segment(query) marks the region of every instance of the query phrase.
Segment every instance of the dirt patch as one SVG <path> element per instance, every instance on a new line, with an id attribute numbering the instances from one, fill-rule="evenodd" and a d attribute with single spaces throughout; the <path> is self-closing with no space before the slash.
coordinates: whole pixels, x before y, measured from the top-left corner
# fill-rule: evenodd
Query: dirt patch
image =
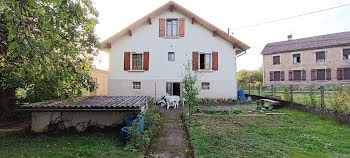
<path id="1" fill-rule="evenodd" d="M 146 154 L 146 157 L 153 158 L 165 158 L 172 157 L 185 158 L 189 157 L 189 150 L 187 146 L 186 138 L 186 134 L 184 130 L 183 124 L 180 116 L 185 111 L 184 107 L 180 107 L 177 109 L 167 109 L 163 107 L 159 109 L 161 114 L 161 118 L 163 122 L 163 128 L 160 133 L 157 137 L 153 138 L 151 143 Z"/>

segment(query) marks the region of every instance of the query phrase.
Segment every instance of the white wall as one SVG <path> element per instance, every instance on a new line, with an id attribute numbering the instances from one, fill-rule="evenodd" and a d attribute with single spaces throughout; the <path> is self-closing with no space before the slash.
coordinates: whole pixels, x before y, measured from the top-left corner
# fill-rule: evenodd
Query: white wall
<path id="1" fill-rule="evenodd" d="M 140 27 L 132 30 L 132 37 L 127 34 L 111 42 L 112 46 L 110 53 L 109 95 L 127 95 L 132 90 L 125 87 L 132 88 L 132 81 L 127 86 L 123 85 L 118 86 L 118 80 L 143 81 L 147 80 L 160 81 L 181 81 L 182 76 L 184 69 L 184 64 L 186 64 L 187 60 L 192 60 L 192 52 L 194 51 L 211 53 L 211 52 L 215 51 L 219 52 L 218 66 L 220 70 L 211 72 L 204 72 L 200 80 L 212 82 L 216 81 L 217 89 L 211 85 L 211 90 L 202 92 L 201 96 L 211 96 L 210 93 L 216 94 L 214 91 L 218 92 L 219 90 L 229 94 L 223 97 L 227 97 L 229 96 L 235 98 L 237 89 L 236 76 L 235 49 L 233 49 L 231 44 L 219 36 L 213 37 L 213 33 L 209 30 L 197 23 L 191 24 L 191 19 L 175 11 L 173 12 L 167 11 L 153 18 L 152 19 L 152 24 L 146 23 Z M 159 37 L 159 18 L 181 18 L 185 18 L 185 36 L 178 39 L 166 39 Z M 132 72 L 124 71 L 124 51 L 137 52 L 141 53 L 145 51 L 149 51 L 149 71 L 143 72 Z M 175 52 L 175 61 L 168 61 L 168 52 Z M 154 89 L 148 89 L 146 90 L 154 93 Z M 164 92 L 166 87 L 161 85 L 160 88 L 164 87 Z M 123 89 L 116 88 L 118 87 L 124 87 Z M 220 97 L 222 96 L 215 95 L 215 97 Z M 219 86 L 220 83 L 225 84 Z M 143 94 L 138 92 L 137 94 Z"/>

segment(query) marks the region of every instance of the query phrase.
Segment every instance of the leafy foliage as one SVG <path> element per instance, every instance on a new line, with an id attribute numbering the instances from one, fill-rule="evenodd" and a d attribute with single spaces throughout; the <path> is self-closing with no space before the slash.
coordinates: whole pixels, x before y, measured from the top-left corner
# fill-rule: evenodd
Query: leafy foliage
<path id="1" fill-rule="evenodd" d="M 254 70 L 246 70 L 244 69 L 237 72 L 237 80 L 239 84 L 240 85 L 244 86 L 245 85 L 252 84 L 252 86 L 256 86 L 262 84 L 263 82 L 263 74 L 264 72 L 263 67 L 258 68 L 260 69 Z"/>
<path id="2" fill-rule="evenodd" d="M 198 104 L 198 96 L 200 92 L 199 81 L 199 73 L 195 72 L 191 70 L 191 65 L 192 65 L 190 61 L 189 60 L 185 66 L 185 72 L 184 72 L 182 81 L 184 90 L 183 92 L 183 96 L 186 100 L 186 104 L 184 105 L 188 106 L 189 112 L 190 115 L 193 110 L 193 107 Z"/>
<path id="3" fill-rule="evenodd" d="M 350 92 L 350 87 L 341 86 L 340 85 L 332 95 L 330 101 L 330 103 L 333 108 L 334 109 L 338 111 L 350 111 Z"/>
<path id="4" fill-rule="evenodd" d="M 146 112 L 139 114 L 133 123 L 132 128 L 129 129 L 128 136 L 130 137 L 130 141 L 128 144 L 127 148 L 132 149 L 144 149 L 148 146 L 150 142 L 152 137 L 158 132 L 159 132 L 161 127 L 160 124 L 160 116 L 158 112 L 158 106 L 154 105 L 154 101 L 153 100 L 149 100 L 148 105 L 149 106 Z M 145 121 L 145 130 L 143 134 L 140 133 L 138 127 L 138 123 L 143 117 Z"/>
<path id="5" fill-rule="evenodd" d="M 289 86 L 282 86 L 283 92 L 283 94 L 282 99 L 286 101 L 291 101 L 291 90 Z"/>
<path id="6" fill-rule="evenodd" d="M 27 99 L 32 102 L 61 97 L 63 100 L 67 98 L 72 101 L 74 96 L 86 89 L 91 91 L 96 87 L 89 73 L 92 67 L 92 61 L 98 50 L 98 39 L 94 32 L 94 28 L 97 23 L 98 12 L 93 8 L 91 0 L 83 0 L 79 1 L 71 0 L 60 0 L 52 1 L 40 0 L 36 1 L 32 0 L 27 1 L 11 1 L 1 2 L 0 14 L 1 18 L 0 31 L 1 41 L 0 68 L 0 81 L 1 87 L 0 91 L 4 91 L 15 88 L 23 88 L 29 90 Z"/>

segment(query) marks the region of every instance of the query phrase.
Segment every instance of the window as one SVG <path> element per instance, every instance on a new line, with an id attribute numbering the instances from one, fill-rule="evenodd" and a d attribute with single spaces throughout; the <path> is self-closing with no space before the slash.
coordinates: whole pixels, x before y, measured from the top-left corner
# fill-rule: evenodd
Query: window
<path id="1" fill-rule="evenodd" d="M 273 56 L 273 65 L 279 65 L 280 63 L 280 56 Z"/>
<path id="2" fill-rule="evenodd" d="M 316 52 L 316 62 L 324 62 L 325 60 L 325 51 L 318 51 L 320 52 Z"/>
<path id="3" fill-rule="evenodd" d="M 325 80 L 326 79 L 325 76 L 326 74 L 325 69 L 317 69 L 316 72 L 316 80 Z"/>
<path id="4" fill-rule="evenodd" d="M 211 54 L 200 54 L 199 59 L 199 68 L 202 70 L 210 70 L 211 68 Z"/>
<path id="5" fill-rule="evenodd" d="M 133 82 L 133 89 L 141 89 L 141 82 Z"/>
<path id="6" fill-rule="evenodd" d="M 343 60 L 349 60 L 350 58 L 350 48 L 348 49 L 343 49 Z"/>
<path id="7" fill-rule="evenodd" d="M 167 34 L 165 35 L 170 36 L 177 36 L 178 34 L 178 20 L 176 19 L 167 19 L 166 25 L 167 23 L 166 29 L 167 27 Z"/>
<path id="8" fill-rule="evenodd" d="M 344 80 L 350 80 L 350 68 L 343 68 L 344 76 Z"/>
<path id="9" fill-rule="evenodd" d="M 280 71 L 274 71 L 273 77 L 274 79 L 274 81 L 280 81 L 281 80 Z"/>
<path id="10" fill-rule="evenodd" d="M 168 52 L 168 61 L 175 61 L 175 53 L 173 52 Z"/>
<path id="11" fill-rule="evenodd" d="M 301 63 L 301 59 L 300 54 L 294 54 L 293 57 L 293 64 Z"/>
<path id="12" fill-rule="evenodd" d="M 142 56 L 142 54 L 132 54 L 132 70 L 142 70 L 143 61 Z"/>
<path id="13" fill-rule="evenodd" d="M 210 88 L 210 83 L 208 82 L 203 82 L 201 83 L 202 89 L 203 90 L 209 90 Z"/>
<path id="14" fill-rule="evenodd" d="M 293 70 L 293 80 L 296 81 L 302 80 L 301 70 Z"/>

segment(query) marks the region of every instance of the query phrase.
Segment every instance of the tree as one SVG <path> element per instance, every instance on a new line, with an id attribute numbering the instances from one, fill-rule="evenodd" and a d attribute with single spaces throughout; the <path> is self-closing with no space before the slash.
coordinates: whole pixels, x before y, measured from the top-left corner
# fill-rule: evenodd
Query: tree
<path id="1" fill-rule="evenodd" d="M 258 68 L 260 69 L 254 70 L 246 70 L 244 69 L 237 72 L 237 79 L 239 84 L 241 85 L 245 85 L 249 84 L 258 85 L 263 83 L 263 74 L 264 72 L 263 67 Z"/>
<path id="2" fill-rule="evenodd" d="M 198 96 L 200 92 L 199 81 L 199 75 L 201 75 L 197 72 L 192 71 L 191 68 L 192 63 L 189 60 L 185 66 L 185 70 L 183 76 L 182 82 L 184 91 L 183 90 L 183 95 L 186 100 L 186 105 L 188 106 L 189 114 L 191 115 L 194 106 L 197 105 L 198 101 Z"/>
<path id="3" fill-rule="evenodd" d="M 27 0 L 15 1 L 11 1 L 1 2 L 0 13 L 1 18 L 0 23 L 1 48 L 0 61 L 0 92 L 4 98 L 11 90 L 19 88 L 24 88 L 29 90 L 29 94 L 28 101 L 32 102 L 57 98 L 68 99 L 74 103 L 73 97 L 86 89 L 91 91 L 95 88 L 95 84 L 89 74 L 92 67 L 92 63 L 93 57 L 98 53 L 98 39 L 94 32 L 94 28 L 97 23 L 98 12 L 94 9 L 90 0 Z"/>

